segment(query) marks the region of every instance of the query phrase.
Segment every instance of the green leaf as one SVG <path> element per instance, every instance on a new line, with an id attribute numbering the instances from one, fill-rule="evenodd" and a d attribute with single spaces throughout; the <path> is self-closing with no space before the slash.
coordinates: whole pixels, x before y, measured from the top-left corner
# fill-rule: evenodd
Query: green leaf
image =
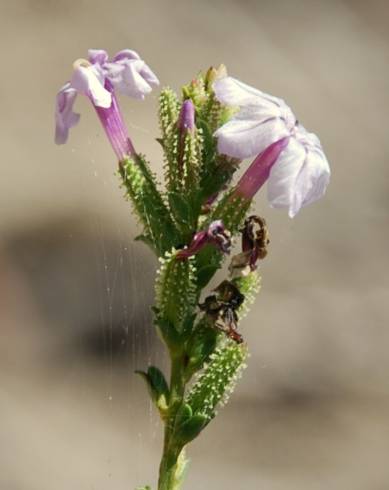
<path id="1" fill-rule="evenodd" d="M 154 320 L 154 324 L 161 338 L 171 350 L 180 347 L 182 343 L 182 339 L 180 335 L 173 324 L 168 320 L 161 317 L 158 307 L 151 307 L 155 315 Z"/>
<path id="2" fill-rule="evenodd" d="M 207 424 L 209 420 L 205 415 L 200 414 L 196 414 L 179 427 L 175 435 L 177 441 L 178 441 L 183 445 L 187 444 L 198 436 L 202 430 Z"/>
<path id="3" fill-rule="evenodd" d="M 147 372 L 139 371 L 134 371 L 138 374 L 144 379 L 146 383 L 149 390 L 150 395 L 153 401 L 158 405 L 163 401 L 165 405 L 169 397 L 169 390 L 168 385 L 162 372 L 158 368 L 154 366 L 150 366 Z M 164 396 L 164 400 L 160 399 Z"/>
<path id="4" fill-rule="evenodd" d="M 193 415 L 191 407 L 187 404 L 184 404 L 178 409 L 175 421 L 175 426 L 178 428 L 188 421 L 192 416 Z"/>
<path id="5" fill-rule="evenodd" d="M 144 235 L 145 234 L 140 234 L 134 238 L 135 241 L 139 241 L 142 242 L 151 248 L 154 253 L 156 253 L 157 252 L 155 248 L 154 243 L 150 236 Z"/>

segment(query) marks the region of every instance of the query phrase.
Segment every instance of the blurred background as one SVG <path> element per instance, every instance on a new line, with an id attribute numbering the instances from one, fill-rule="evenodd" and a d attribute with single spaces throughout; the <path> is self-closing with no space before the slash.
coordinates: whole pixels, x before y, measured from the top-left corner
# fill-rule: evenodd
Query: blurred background
<path id="1" fill-rule="evenodd" d="M 241 329 L 252 351 L 249 366 L 231 402 L 190 450 L 192 465 L 185 488 L 293 490 L 385 490 L 389 487 L 389 435 L 388 226 L 389 188 L 388 88 L 389 4 L 384 0 L 217 0 L 213 1 L 121 0 L 0 0 L 0 33 L 3 57 L 0 95 L 2 147 L 0 191 L 0 490 L 128 490 L 144 483 L 155 484 L 161 440 L 159 420 L 149 403 L 143 384 L 132 372 L 152 362 L 167 367 L 163 351 L 149 322 L 156 262 L 146 248 L 132 240 L 139 231 L 115 175 L 115 157 L 88 102 L 79 97 L 76 107 L 83 117 L 66 146 L 56 147 L 53 142 L 54 96 L 71 72 L 73 60 L 85 56 L 88 48 L 105 48 L 112 54 L 125 47 L 137 50 L 165 84 L 177 89 L 202 69 L 224 62 L 234 77 L 287 100 L 303 124 L 320 136 L 334 174 L 326 198 L 289 220 L 285 212 L 270 209 L 262 195 L 257 199 L 257 209 L 270 223 L 271 251 L 262 268 L 263 290 Z M 135 146 L 148 154 L 156 171 L 161 172 L 155 92 L 145 102 L 121 100 Z"/>

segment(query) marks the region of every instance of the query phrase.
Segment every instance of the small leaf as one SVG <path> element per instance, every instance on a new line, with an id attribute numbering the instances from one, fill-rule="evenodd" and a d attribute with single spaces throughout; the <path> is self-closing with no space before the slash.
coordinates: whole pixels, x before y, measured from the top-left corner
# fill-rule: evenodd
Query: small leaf
<path id="1" fill-rule="evenodd" d="M 134 238 L 135 241 L 139 241 L 142 242 L 151 248 L 151 249 L 154 253 L 157 252 L 153 241 L 150 236 L 144 235 L 145 234 L 140 234 Z"/>
<path id="2" fill-rule="evenodd" d="M 155 314 L 154 324 L 162 340 L 166 343 L 169 348 L 174 348 L 182 343 L 181 335 L 177 331 L 173 324 L 168 320 L 166 318 L 162 318 L 160 314 L 159 309 L 155 307 L 151 307 Z"/>
<path id="3" fill-rule="evenodd" d="M 161 394 L 168 395 L 169 391 L 168 385 L 165 378 L 163 374 L 158 368 L 154 366 L 150 366 L 148 369 L 148 376 L 157 392 Z"/>
<path id="4" fill-rule="evenodd" d="M 179 409 L 176 416 L 175 423 L 177 428 L 178 428 L 188 421 L 192 416 L 192 410 L 189 404 L 183 404 Z"/>
<path id="5" fill-rule="evenodd" d="M 202 367 L 204 363 L 208 361 L 209 357 L 215 349 L 219 335 L 219 333 L 216 329 L 209 326 L 206 317 L 203 317 L 196 327 L 187 343 L 187 354 L 189 358 L 186 375 L 190 378 L 194 372 L 198 371 Z"/>
<path id="6" fill-rule="evenodd" d="M 185 445 L 187 444 L 198 436 L 202 430 L 207 424 L 210 418 L 202 414 L 197 414 L 193 416 L 178 429 L 176 435 L 177 440 L 181 442 L 181 444 Z"/>
<path id="7" fill-rule="evenodd" d="M 151 398 L 158 404 L 162 396 L 167 400 L 169 395 L 169 390 L 168 385 L 162 372 L 157 368 L 151 365 L 148 369 L 147 373 L 142 371 L 134 371 L 138 374 L 144 379 L 148 387 Z"/>

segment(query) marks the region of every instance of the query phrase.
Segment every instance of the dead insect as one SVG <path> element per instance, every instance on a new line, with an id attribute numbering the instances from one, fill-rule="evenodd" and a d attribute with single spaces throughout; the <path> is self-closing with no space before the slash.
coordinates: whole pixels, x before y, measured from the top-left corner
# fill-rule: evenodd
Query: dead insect
<path id="1" fill-rule="evenodd" d="M 238 318 L 237 311 L 242 304 L 245 298 L 244 296 L 234 284 L 229 281 L 225 280 L 214 290 L 216 293 L 205 298 L 204 302 L 199 305 L 200 309 L 206 313 L 211 319 L 215 328 L 216 328 L 224 332 L 230 338 L 239 343 L 243 343 L 243 338 L 237 330 Z"/>

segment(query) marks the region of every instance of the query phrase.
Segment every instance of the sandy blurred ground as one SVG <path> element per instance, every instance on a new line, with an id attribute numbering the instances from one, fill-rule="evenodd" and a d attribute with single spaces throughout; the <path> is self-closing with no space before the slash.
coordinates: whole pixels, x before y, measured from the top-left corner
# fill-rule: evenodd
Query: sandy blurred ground
<path id="1" fill-rule="evenodd" d="M 263 266 L 263 291 L 243 329 L 252 354 L 244 379 L 230 404 L 190 451 L 193 461 L 186 488 L 294 490 L 385 490 L 389 489 L 389 435 L 388 229 L 389 146 L 387 116 L 388 105 L 389 2 L 349 0 L 198 1 L 0 0 L 0 34 L 2 43 L 1 112 L 2 154 L 0 188 L 0 490 L 128 490 L 146 482 L 154 485 L 160 445 L 160 425 L 133 370 L 152 362 L 166 364 L 151 327 L 148 306 L 152 300 L 155 262 L 141 245 L 132 243 L 137 230 L 114 173 L 114 157 L 86 100 L 77 102 L 83 119 L 64 148 L 53 145 L 53 96 L 70 74 L 72 60 L 84 56 L 88 47 L 104 47 L 112 53 L 126 46 L 138 50 L 160 77 L 161 82 L 177 88 L 201 69 L 224 61 L 232 75 L 287 100 L 305 126 L 319 134 L 333 167 L 333 179 L 326 198 L 290 221 L 284 213 L 270 210 L 261 196 L 257 207 L 271 225 L 271 254 Z M 144 102 L 122 101 L 136 147 L 147 152 L 157 170 L 161 171 L 161 156 L 156 141 L 155 94 Z"/>

